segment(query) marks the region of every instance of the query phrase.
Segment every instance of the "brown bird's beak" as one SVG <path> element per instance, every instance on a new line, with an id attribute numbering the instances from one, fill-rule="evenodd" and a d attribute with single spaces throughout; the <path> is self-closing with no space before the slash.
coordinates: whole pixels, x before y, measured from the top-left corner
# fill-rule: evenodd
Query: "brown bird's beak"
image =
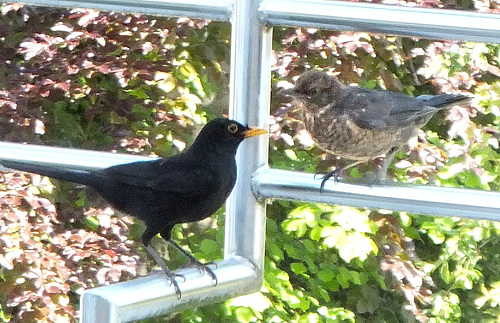
<path id="1" fill-rule="evenodd" d="M 287 88 L 289 89 L 282 88 L 284 89 L 280 89 L 277 93 L 279 96 L 288 97 L 292 97 L 296 95 L 295 88 Z"/>
<path id="2" fill-rule="evenodd" d="M 268 131 L 261 128 L 255 127 L 253 127 L 243 132 L 243 136 L 246 138 L 262 135 L 268 133 Z"/>

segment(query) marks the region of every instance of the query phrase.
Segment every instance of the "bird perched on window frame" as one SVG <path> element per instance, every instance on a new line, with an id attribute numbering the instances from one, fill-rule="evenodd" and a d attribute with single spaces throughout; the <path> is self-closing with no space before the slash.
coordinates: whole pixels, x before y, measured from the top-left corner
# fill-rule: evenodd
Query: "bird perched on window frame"
<path id="1" fill-rule="evenodd" d="M 140 239 L 173 286 L 179 299 L 181 295 L 181 291 L 175 278 L 180 276 L 170 271 L 160 256 L 150 244 L 152 238 L 158 234 L 189 259 L 191 265 L 203 272 L 207 272 L 217 285 L 217 278 L 212 269 L 198 260 L 171 239 L 171 231 L 176 224 L 198 221 L 210 216 L 222 206 L 231 192 L 236 182 L 237 172 L 235 157 L 239 145 L 246 138 L 266 134 L 266 130 L 254 127 L 249 127 L 230 119 L 220 118 L 211 121 L 205 125 L 190 148 L 175 156 L 148 161 L 141 161 L 116 165 L 100 170 L 85 170 L 65 169 L 51 165 L 35 164 L 10 160 L 0 160 L 0 164 L 7 168 L 44 175 L 57 179 L 86 185 L 95 190 L 116 209 L 144 221 L 146 228 Z"/>
<path id="2" fill-rule="evenodd" d="M 462 104 L 471 100 L 469 96 L 458 94 L 424 95 L 416 98 L 397 92 L 369 89 L 356 86 L 347 86 L 340 82 L 337 77 L 318 70 L 310 70 L 300 75 L 293 88 L 280 90 L 279 95 L 292 98 L 292 104 L 301 110 L 301 120 L 318 147 L 323 150 L 336 156 L 352 160 L 352 162 L 327 173 L 323 178 L 321 185 L 322 191 L 327 180 L 332 177 L 336 179 L 345 170 L 351 167 L 386 154 L 386 158 L 378 174 L 378 181 L 386 178 L 388 168 L 399 148 L 418 134 L 418 129 L 425 125 L 438 111 L 457 104 Z"/>

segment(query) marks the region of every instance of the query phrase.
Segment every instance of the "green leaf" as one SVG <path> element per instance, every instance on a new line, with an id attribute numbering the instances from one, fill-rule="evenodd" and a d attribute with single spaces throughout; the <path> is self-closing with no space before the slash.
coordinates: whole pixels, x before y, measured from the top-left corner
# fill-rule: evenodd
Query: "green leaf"
<path id="1" fill-rule="evenodd" d="M 285 220 L 282 225 L 284 231 L 289 232 L 287 233 L 295 232 L 296 236 L 301 237 L 306 233 L 307 229 L 307 220 L 303 219 L 291 219 L 289 220 Z"/>
<path id="2" fill-rule="evenodd" d="M 149 97 L 148 95 L 143 88 L 133 88 L 135 89 L 127 90 L 125 91 L 130 95 L 135 97 L 139 99 L 148 99 Z"/>
<path id="3" fill-rule="evenodd" d="M 171 73 L 161 72 L 157 71 L 155 74 L 154 80 L 157 82 L 157 87 L 164 91 L 164 92 L 168 93 L 174 90 L 177 86 L 176 80 Z"/>
<path id="4" fill-rule="evenodd" d="M 284 259 L 284 255 L 282 247 L 281 249 L 277 244 L 271 244 L 269 243 L 266 248 L 269 256 L 270 257 L 274 260 L 276 261 L 280 261 Z"/>
<path id="5" fill-rule="evenodd" d="M 335 273 L 330 269 L 323 269 L 318 272 L 317 276 L 320 280 L 324 282 L 328 282 L 334 279 L 335 275 Z"/>
<path id="6" fill-rule="evenodd" d="M 216 241 L 208 239 L 204 239 L 201 243 L 200 248 L 200 250 L 204 253 L 208 255 L 212 254 L 218 250 L 219 248 L 219 246 Z"/>
<path id="7" fill-rule="evenodd" d="M 244 307 L 240 307 L 235 310 L 235 315 L 238 321 L 241 322 L 250 322 L 255 321 L 255 316 L 253 312 L 250 308 Z"/>
<path id="8" fill-rule="evenodd" d="M 95 232 L 96 231 L 99 229 L 99 221 L 96 217 L 92 216 L 87 216 L 85 219 L 85 223 L 87 227 L 91 229 L 91 230 Z"/>
<path id="9" fill-rule="evenodd" d="M 320 240 L 322 236 L 322 230 L 324 229 L 319 226 L 316 226 L 312 228 L 309 235 L 311 239 L 315 241 L 319 241 Z"/>
<path id="10" fill-rule="evenodd" d="M 339 250 L 339 254 L 341 258 L 345 261 L 349 263 L 352 259 L 357 258 L 361 260 L 365 260 L 368 256 L 368 254 L 377 252 L 377 248 L 375 243 L 371 239 L 364 236 L 360 233 L 356 232 L 349 235 L 337 246 Z"/>
<path id="11" fill-rule="evenodd" d="M 452 278 L 449 270 L 449 266 L 447 262 L 440 266 L 439 271 L 440 277 L 442 278 L 444 282 L 448 284 L 452 282 Z"/>
<path id="12" fill-rule="evenodd" d="M 285 155 L 291 160 L 295 160 L 294 161 L 298 159 L 297 156 L 293 150 L 289 149 L 288 149 L 284 151 Z"/>
<path id="13" fill-rule="evenodd" d="M 296 274 L 299 275 L 303 274 L 307 272 L 307 269 L 303 263 L 301 263 L 295 262 L 297 263 L 292 263 L 290 266 L 291 270 Z"/>
<path id="14" fill-rule="evenodd" d="M 481 179 L 474 173 L 469 172 L 466 176 L 465 181 L 464 183 L 466 187 L 472 188 L 476 188 L 480 186 L 481 184 Z"/>

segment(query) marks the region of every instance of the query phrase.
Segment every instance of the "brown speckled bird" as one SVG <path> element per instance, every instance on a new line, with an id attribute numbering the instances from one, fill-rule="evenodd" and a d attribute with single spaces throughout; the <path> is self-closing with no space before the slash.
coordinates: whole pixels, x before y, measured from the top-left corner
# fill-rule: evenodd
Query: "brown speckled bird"
<path id="1" fill-rule="evenodd" d="M 353 86 L 347 86 L 343 84 L 335 77 L 320 71 L 312 70 L 301 74 L 294 88 L 282 90 L 278 94 L 293 98 L 293 105 L 302 110 L 302 121 L 319 148 L 336 156 L 354 160 L 350 164 L 335 169 L 324 176 L 321 185 L 322 190 L 326 181 L 333 176 L 337 178 L 342 171 L 355 165 L 386 154 L 386 159 L 378 175 L 379 181 L 386 177 L 388 167 L 392 161 L 397 150 L 418 134 L 418 129 L 425 125 L 439 110 L 470 100 L 470 97 L 458 94 L 426 95 L 415 98 L 401 93 L 381 90 L 374 90 Z"/>

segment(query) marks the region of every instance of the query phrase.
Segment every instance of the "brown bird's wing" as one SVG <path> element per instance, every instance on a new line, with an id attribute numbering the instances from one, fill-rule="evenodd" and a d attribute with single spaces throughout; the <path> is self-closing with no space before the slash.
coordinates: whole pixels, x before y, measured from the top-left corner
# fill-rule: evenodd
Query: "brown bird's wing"
<path id="1" fill-rule="evenodd" d="M 380 91 L 354 87 L 350 87 L 345 90 L 342 97 L 334 108 L 340 112 L 347 114 L 358 126 L 368 129 L 383 129 L 406 124 L 414 122 L 424 117 L 431 116 L 440 109 L 428 105 L 424 102 L 413 97 L 400 93 L 388 91 Z"/>

